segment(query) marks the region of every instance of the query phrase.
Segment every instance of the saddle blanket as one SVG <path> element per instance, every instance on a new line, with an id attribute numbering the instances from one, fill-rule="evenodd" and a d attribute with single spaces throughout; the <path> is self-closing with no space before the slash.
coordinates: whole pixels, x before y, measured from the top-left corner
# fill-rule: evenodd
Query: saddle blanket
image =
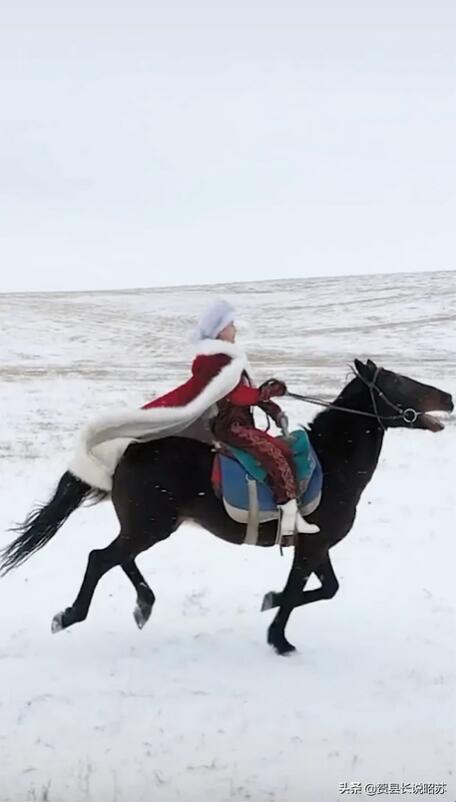
<path id="1" fill-rule="evenodd" d="M 214 465 L 213 480 L 215 492 L 222 499 L 228 515 L 237 522 L 247 525 L 245 543 L 256 544 L 258 540 L 258 528 L 260 524 L 269 521 L 278 520 L 279 514 L 272 492 L 266 481 L 266 472 L 256 459 L 240 449 L 224 445 L 224 449 L 228 450 L 233 456 L 217 455 Z M 323 474 L 319 460 L 304 430 L 298 430 L 290 434 L 288 441 L 292 448 L 299 491 L 298 504 L 303 515 L 307 515 L 314 511 L 320 504 L 323 481 Z"/>

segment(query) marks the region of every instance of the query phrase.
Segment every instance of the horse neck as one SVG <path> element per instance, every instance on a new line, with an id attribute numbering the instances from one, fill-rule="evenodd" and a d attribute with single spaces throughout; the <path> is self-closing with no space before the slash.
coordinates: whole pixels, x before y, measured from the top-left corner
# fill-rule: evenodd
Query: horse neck
<path id="1" fill-rule="evenodd" d="M 325 476 L 333 483 L 340 483 L 345 492 L 352 490 L 354 495 L 358 498 L 368 483 L 377 466 L 383 442 L 384 430 L 380 423 L 374 418 L 328 408 L 317 416 L 310 428 L 310 439 L 320 459 Z M 354 380 L 334 403 L 346 409 L 352 409 L 358 412 L 373 412 L 371 399 L 367 388 L 358 380 Z"/>

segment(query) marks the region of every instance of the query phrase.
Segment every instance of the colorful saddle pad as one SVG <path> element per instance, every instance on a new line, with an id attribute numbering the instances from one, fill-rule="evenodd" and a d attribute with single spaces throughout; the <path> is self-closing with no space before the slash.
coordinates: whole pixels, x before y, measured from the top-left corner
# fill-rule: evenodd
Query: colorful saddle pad
<path id="1" fill-rule="evenodd" d="M 253 457 L 240 449 L 223 446 L 233 454 L 233 457 L 218 454 L 214 466 L 213 480 L 215 492 L 222 498 L 228 514 L 239 523 L 250 524 L 252 539 L 246 542 L 256 542 L 255 537 L 260 523 L 276 519 L 278 512 L 271 490 L 266 482 L 266 472 Z M 299 489 L 299 504 L 303 514 L 310 514 L 320 503 L 323 479 L 321 466 L 314 450 L 309 441 L 307 434 L 304 430 L 298 430 L 290 435 Z"/>

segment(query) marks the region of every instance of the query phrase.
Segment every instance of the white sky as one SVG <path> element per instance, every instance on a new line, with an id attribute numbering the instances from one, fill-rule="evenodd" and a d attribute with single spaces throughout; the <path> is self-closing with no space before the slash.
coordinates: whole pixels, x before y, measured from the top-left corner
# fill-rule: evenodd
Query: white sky
<path id="1" fill-rule="evenodd" d="M 0 9 L 0 291 L 125 287 L 393 271 L 452 269 L 456 268 L 456 3 L 436 0 L 343 0 L 223 0 L 65 1 L 4 2 Z"/>

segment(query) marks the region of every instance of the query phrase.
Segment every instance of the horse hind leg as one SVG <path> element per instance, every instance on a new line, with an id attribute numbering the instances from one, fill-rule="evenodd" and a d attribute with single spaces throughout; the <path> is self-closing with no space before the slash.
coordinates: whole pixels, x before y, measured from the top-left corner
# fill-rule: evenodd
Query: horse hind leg
<path id="1" fill-rule="evenodd" d="M 155 600 L 155 595 L 139 570 L 134 560 L 134 558 L 122 565 L 122 569 L 126 575 L 130 580 L 135 588 L 137 593 L 137 600 L 133 615 L 136 623 L 140 630 L 144 627 L 150 617 Z"/>
<path id="2" fill-rule="evenodd" d="M 52 623 L 52 631 L 55 633 L 72 625 L 86 619 L 95 590 L 100 578 L 115 566 L 127 564 L 136 556 L 132 542 L 121 534 L 107 548 L 90 551 L 86 570 L 80 590 L 72 605 L 54 616 Z"/>

